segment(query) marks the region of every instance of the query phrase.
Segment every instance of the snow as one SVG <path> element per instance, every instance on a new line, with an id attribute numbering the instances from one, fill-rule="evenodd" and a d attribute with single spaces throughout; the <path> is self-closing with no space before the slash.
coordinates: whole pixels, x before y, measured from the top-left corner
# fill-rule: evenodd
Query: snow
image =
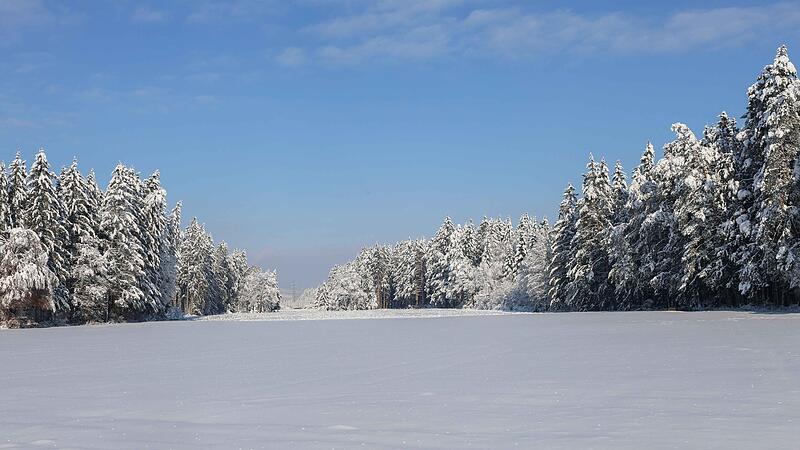
<path id="1" fill-rule="evenodd" d="M 668 312 L 514 314 L 490 312 L 406 310 L 341 312 L 288 311 L 267 315 L 241 315 L 205 320 L 14 330 L 0 330 L 0 448 L 31 447 L 140 448 L 544 448 L 647 449 L 686 448 L 796 448 L 800 414 L 800 315 L 735 312 L 672 313 Z M 362 318 L 367 320 L 294 320 L 320 318 Z"/>

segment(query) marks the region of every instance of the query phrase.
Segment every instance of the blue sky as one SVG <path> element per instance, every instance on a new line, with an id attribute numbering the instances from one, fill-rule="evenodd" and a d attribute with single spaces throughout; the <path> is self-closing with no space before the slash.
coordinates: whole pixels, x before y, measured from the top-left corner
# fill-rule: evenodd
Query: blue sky
<path id="1" fill-rule="evenodd" d="M 95 168 L 103 182 L 119 160 L 147 173 L 159 168 L 171 201 L 184 200 L 185 220 L 197 215 L 217 239 L 247 250 L 253 262 L 279 271 L 282 286 L 308 287 L 322 281 L 331 265 L 350 259 L 362 245 L 433 234 L 445 214 L 460 222 L 485 215 L 518 217 L 523 211 L 553 217 L 565 183 L 578 183 L 588 153 L 621 160 L 629 172 L 649 139 L 658 147 L 670 139 L 669 125 L 681 120 L 699 132 L 722 110 L 740 116 L 746 104 L 746 89 L 782 42 L 789 45 L 790 56 L 800 52 L 800 2 L 658 2 L 423 0 L 180 1 L 170 2 L 0 0 L 0 148 L 6 161 L 20 148 L 29 161 L 41 145 L 58 168 L 78 156 L 82 169 Z"/>

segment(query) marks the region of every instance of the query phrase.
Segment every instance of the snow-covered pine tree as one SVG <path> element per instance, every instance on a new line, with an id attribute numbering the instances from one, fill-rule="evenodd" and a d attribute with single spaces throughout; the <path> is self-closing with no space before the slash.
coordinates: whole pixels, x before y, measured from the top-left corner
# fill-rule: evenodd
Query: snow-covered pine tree
<path id="1" fill-rule="evenodd" d="M 66 283 L 69 276 L 68 257 L 69 233 L 65 226 L 66 212 L 63 205 L 57 195 L 54 184 L 55 174 L 51 171 L 44 150 L 40 149 L 32 166 L 27 181 L 27 193 L 26 208 L 22 217 L 22 222 L 25 227 L 35 232 L 48 253 L 48 265 L 58 279 L 54 292 L 54 303 L 56 313 L 65 315 L 69 313 L 71 305 Z"/>
<path id="2" fill-rule="evenodd" d="M 211 286 L 214 307 L 212 313 L 217 314 L 231 311 L 234 309 L 232 293 L 233 293 L 233 284 L 234 279 L 231 268 L 229 265 L 228 253 L 229 253 L 227 244 L 223 241 L 218 244 L 212 253 L 211 272 L 213 276 Z"/>
<path id="3" fill-rule="evenodd" d="M 75 256 L 71 271 L 74 305 L 81 320 L 91 322 L 100 322 L 109 320 L 108 296 L 111 289 L 111 281 L 110 265 L 107 257 L 101 250 L 101 242 L 99 238 L 91 234 L 86 234 L 80 236 L 75 248 Z"/>
<path id="4" fill-rule="evenodd" d="M 244 311 L 249 312 L 261 313 L 274 311 L 280 309 L 280 303 L 281 297 L 277 279 L 277 274 L 273 271 L 263 271 L 259 268 L 253 267 L 245 277 L 242 290 L 240 302 Z"/>
<path id="5" fill-rule="evenodd" d="M 736 238 L 741 235 L 737 233 L 734 219 L 738 208 L 737 193 L 739 189 L 735 174 L 735 162 L 741 153 L 741 143 L 736 137 L 738 133 L 735 120 L 722 111 L 717 124 L 706 128 L 704 133 L 703 146 L 710 148 L 712 157 L 710 172 L 714 181 L 712 198 L 714 207 L 710 210 L 713 214 L 711 220 L 717 224 L 716 229 L 710 231 L 704 242 L 707 252 L 711 254 L 712 260 L 703 270 L 702 274 L 709 289 L 714 292 L 716 306 L 734 306 L 738 304 L 738 290 L 734 287 L 737 278 L 738 268 L 733 256 L 736 252 Z"/>
<path id="6" fill-rule="evenodd" d="M 566 309 L 567 295 L 566 287 L 569 279 L 568 274 L 574 261 L 574 253 L 572 245 L 577 219 L 577 200 L 573 184 L 567 184 L 559 209 L 558 218 L 552 231 L 551 258 L 547 272 L 549 289 L 548 294 L 551 309 Z"/>
<path id="7" fill-rule="evenodd" d="M 466 231 L 465 227 L 458 226 L 454 231 L 451 237 L 452 244 L 449 248 L 446 258 L 449 268 L 449 276 L 446 285 L 446 298 L 450 300 L 446 306 L 451 307 L 460 308 L 471 303 L 473 297 L 477 291 L 475 280 L 476 270 L 472 260 L 464 251 L 471 251 L 472 245 L 468 240 L 474 240 L 474 233 L 471 231 Z"/>
<path id="8" fill-rule="evenodd" d="M 414 291 L 413 295 L 415 307 L 419 308 L 425 305 L 427 297 L 426 292 L 427 270 L 427 261 L 426 256 L 428 253 L 428 241 L 423 239 L 419 239 L 413 242 L 412 247 L 414 255 L 414 263 L 412 272 L 413 278 L 413 287 Z"/>
<path id="9" fill-rule="evenodd" d="M 473 266 L 477 266 L 480 262 L 481 254 L 479 250 L 479 246 L 477 240 L 477 232 L 471 219 L 462 228 L 462 234 L 460 237 L 460 243 L 464 256 L 469 259 Z"/>
<path id="10" fill-rule="evenodd" d="M 214 308 L 214 304 L 210 301 L 212 292 L 211 279 L 211 261 L 213 242 L 202 225 L 198 222 L 197 218 L 194 218 L 186 230 L 179 250 L 178 267 L 178 279 L 179 293 L 184 311 L 199 315 L 210 313 Z"/>
<path id="11" fill-rule="evenodd" d="M 531 245 L 525 258 L 520 265 L 520 274 L 518 278 L 519 288 L 525 295 L 520 297 L 526 300 L 524 304 L 505 304 L 506 309 L 521 309 L 537 311 L 545 311 L 550 307 L 549 287 L 549 269 L 552 264 L 552 253 L 553 243 L 550 238 L 555 234 L 546 223 L 546 218 L 545 223 L 534 226 L 532 230 Z"/>
<path id="12" fill-rule="evenodd" d="M 11 204 L 9 194 L 10 186 L 4 163 L 0 160 L 0 235 L 6 235 L 12 226 Z"/>
<path id="13" fill-rule="evenodd" d="M 166 252 L 169 244 L 167 241 L 166 192 L 160 184 L 160 171 L 156 171 L 142 183 L 142 191 L 141 238 L 144 260 L 144 270 L 145 274 L 142 286 L 146 296 L 154 307 L 154 313 L 161 315 L 170 303 L 161 290 L 165 283 L 162 277 L 163 273 L 162 258 L 167 257 Z"/>
<path id="14" fill-rule="evenodd" d="M 526 234 L 523 230 L 518 228 L 514 234 L 515 236 L 515 242 L 513 246 L 513 252 L 510 252 L 507 258 L 504 273 L 504 278 L 510 281 L 515 281 L 516 279 L 521 265 L 527 255 L 529 246 Z"/>
<path id="15" fill-rule="evenodd" d="M 608 169 L 603 159 L 597 164 L 591 156 L 587 166 L 588 170 L 584 177 L 583 190 L 583 200 L 579 206 L 575 234 L 572 245 L 575 251 L 575 264 L 568 274 L 569 281 L 567 289 L 567 305 L 570 309 L 581 310 L 595 310 L 612 309 L 614 305 L 614 294 L 609 284 L 608 275 L 610 269 L 609 254 L 609 236 L 613 211 L 613 194 L 609 180 Z"/>
<path id="16" fill-rule="evenodd" d="M 146 297 L 141 288 L 141 281 L 144 276 L 144 258 L 140 238 L 140 223 L 137 217 L 138 209 L 137 202 L 141 201 L 139 186 L 133 183 L 128 169 L 119 163 L 114 170 L 111 179 L 104 195 L 100 212 L 100 228 L 103 239 L 104 251 L 108 259 L 110 288 L 109 293 L 109 319 L 144 317 L 148 306 Z"/>
<path id="17" fill-rule="evenodd" d="M 374 293 L 364 289 L 364 278 L 357 268 L 358 261 L 353 261 L 343 265 L 335 266 L 331 269 L 328 279 L 317 290 L 317 294 L 313 308 L 325 310 L 352 310 L 371 309 L 376 307 Z"/>
<path id="18" fill-rule="evenodd" d="M 22 158 L 19 150 L 9 167 L 10 174 L 9 177 L 9 199 L 12 227 L 23 227 L 23 218 L 26 207 L 27 189 L 27 180 L 26 163 Z"/>
<path id="19" fill-rule="evenodd" d="M 172 307 L 179 308 L 176 297 L 177 285 L 177 273 L 178 251 L 181 240 L 181 225 L 182 203 L 178 201 L 168 217 L 162 238 L 161 253 L 159 260 L 160 265 L 158 279 L 160 283 L 159 290 L 161 297 L 160 303 L 167 308 Z"/>
<path id="20" fill-rule="evenodd" d="M 391 297 L 388 287 L 389 283 L 390 259 L 390 250 L 385 246 L 378 245 L 367 249 L 365 263 L 370 277 L 372 281 L 377 309 L 389 308 Z"/>
<path id="21" fill-rule="evenodd" d="M 627 221 L 627 217 L 625 216 L 626 206 L 628 199 L 628 192 L 627 177 L 620 161 L 615 162 L 615 169 L 612 178 L 612 186 L 614 205 L 614 210 L 612 222 L 615 226 L 623 223 Z"/>
<path id="22" fill-rule="evenodd" d="M 103 193 L 97 183 L 96 176 L 94 170 L 90 169 L 85 180 L 88 207 L 90 211 L 97 211 L 98 217 L 98 223 L 95 224 L 95 231 L 99 236 L 99 213 L 103 199 Z"/>
<path id="23" fill-rule="evenodd" d="M 446 307 L 450 306 L 451 300 L 447 296 L 449 288 L 448 283 L 450 279 L 450 273 L 451 269 L 448 257 L 450 255 L 453 244 L 452 239 L 455 227 L 450 217 L 446 217 L 433 239 L 429 247 L 427 256 L 428 268 L 427 284 L 431 305 L 435 307 Z"/>
<path id="24" fill-rule="evenodd" d="M 243 311 L 239 306 L 240 293 L 243 288 L 244 279 L 247 273 L 249 268 L 246 253 L 242 250 L 234 250 L 228 257 L 228 265 L 230 268 L 230 274 L 231 278 L 230 283 L 232 287 L 231 297 L 234 307 L 234 311 Z"/>
<path id="25" fill-rule="evenodd" d="M 22 325 L 48 318 L 48 313 L 55 309 L 53 290 L 58 280 L 48 265 L 48 250 L 40 241 L 36 233 L 31 230 L 20 228 L 9 229 L 8 239 L 4 241 L 0 247 L 0 321 L 14 325 Z"/>
<path id="26" fill-rule="evenodd" d="M 685 125 L 677 124 L 673 127 L 679 134 L 679 140 L 675 142 L 682 147 L 677 149 L 684 161 L 683 169 L 676 184 L 676 201 L 674 207 L 675 224 L 674 249 L 681 253 L 680 265 L 677 271 L 681 276 L 677 290 L 679 297 L 679 305 L 686 307 L 695 307 L 708 304 L 715 296 L 707 279 L 708 271 L 716 258 L 716 251 L 719 245 L 718 234 L 728 210 L 728 202 L 726 180 L 722 179 L 718 169 L 726 170 L 721 165 L 722 155 L 715 146 L 703 145 Z"/>
<path id="27" fill-rule="evenodd" d="M 742 247 L 736 257 L 743 262 L 739 286 L 742 293 L 750 297 L 758 297 L 765 301 L 782 303 L 791 281 L 785 278 L 790 271 L 785 270 L 794 258 L 789 250 L 797 239 L 791 225 L 794 205 L 790 205 L 790 194 L 797 181 L 797 156 L 800 149 L 800 89 L 795 68 L 789 59 L 786 47 L 780 46 L 773 63 L 765 67 L 754 84 L 748 89 L 748 105 L 745 124 L 739 137 L 744 143 L 743 159 L 737 168 L 741 189 L 739 194 L 742 210 L 736 220 L 743 232 L 749 232 L 749 242 Z"/>
<path id="28" fill-rule="evenodd" d="M 89 198 L 89 185 L 82 176 L 77 165 L 77 160 L 73 160 L 70 166 L 63 170 L 59 180 L 57 193 L 66 211 L 66 217 L 70 240 L 70 249 L 73 249 L 82 236 L 95 236 L 99 221 L 97 204 Z"/>
<path id="29" fill-rule="evenodd" d="M 612 235 L 612 244 L 610 250 L 610 256 L 612 267 L 609 278 L 614 286 L 619 309 L 628 310 L 649 307 L 652 295 L 649 283 L 643 276 L 641 261 L 646 248 L 647 236 L 641 232 L 656 197 L 657 185 L 654 178 L 655 154 L 652 144 L 648 142 L 640 160 L 640 164 L 635 168 L 630 186 L 624 214 L 627 220 L 614 228 Z"/>
<path id="30" fill-rule="evenodd" d="M 480 265 L 483 257 L 486 253 L 487 238 L 489 238 L 489 234 L 491 226 L 491 222 L 488 217 L 484 216 L 481 221 L 477 228 L 476 235 L 476 250 L 478 257 L 476 262 L 476 266 Z"/>

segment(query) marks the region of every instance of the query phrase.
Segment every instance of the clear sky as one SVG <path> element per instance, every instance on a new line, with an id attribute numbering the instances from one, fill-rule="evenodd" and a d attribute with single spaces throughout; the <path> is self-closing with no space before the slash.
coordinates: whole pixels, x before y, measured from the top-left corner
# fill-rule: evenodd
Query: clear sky
<path id="1" fill-rule="evenodd" d="M 159 168 L 171 202 L 183 199 L 185 220 L 198 215 L 216 239 L 247 250 L 252 262 L 278 270 L 282 286 L 311 287 L 324 279 L 330 266 L 351 258 L 361 246 L 432 234 L 446 214 L 460 222 L 485 215 L 518 217 L 523 211 L 553 217 L 565 183 L 579 183 L 588 152 L 623 162 L 629 172 L 649 139 L 658 147 L 671 138 L 669 128 L 676 120 L 689 124 L 698 134 L 723 109 L 739 117 L 746 106 L 746 89 L 782 42 L 800 60 L 800 2 L 699 2 L 418 0 L 179 1 L 171 2 L 0 0 L 0 147 L 7 162 L 19 148 L 29 161 L 41 145 L 58 168 L 77 156 L 83 170 L 94 167 L 103 183 L 119 160 L 146 174 Z"/>

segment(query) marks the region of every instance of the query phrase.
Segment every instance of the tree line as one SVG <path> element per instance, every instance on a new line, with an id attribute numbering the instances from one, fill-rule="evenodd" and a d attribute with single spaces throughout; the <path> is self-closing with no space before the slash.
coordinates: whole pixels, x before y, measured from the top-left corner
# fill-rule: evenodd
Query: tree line
<path id="1" fill-rule="evenodd" d="M 554 226 L 522 216 L 515 228 L 509 219 L 484 219 L 476 229 L 471 222 L 457 226 L 447 217 L 434 237 L 366 248 L 352 261 L 332 268 L 327 280 L 314 291 L 314 307 L 326 309 L 352 309 L 398 307 L 458 307 L 577 311 L 595 310 L 694 309 L 744 306 L 779 307 L 798 304 L 800 295 L 800 81 L 783 45 L 747 91 L 748 101 L 741 128 L 725 111 L 698 137 L 686 124 L 674 123 L 675 140 L 663 146 L 663 155 L 658 160 L 652 145 L 648 143 L 629 181 L 619 161 L 612 172 L 604 160 L 597 161 L 590 155 L 579 196 L 572 185 L 567 185 Z"/>
<path id="2" fill-rule="evenodd" d="M 120 164 L 115 167 L 105 191 L 100 190 L 93 170 L 83 177 L 75 160 L 57 176 L 51 170 L 44 149 L 38 152 L 29 172 L 19 151 L 7 169 L 0 161 L 0 323 L 12 326 L 94 322 L 154 320 L 186 314 L 214 314 L 232 311 L 270 311 L 278 308 L 280 297 L 276 274 L 250 266 L 243 251 L 230 252 L 224 242 L 215 245 L 211 236 L 195 217 L 184 231 L 181 227 L 181 202 L 167 212 L 166 190 L 162 187 L 158 170 L 143 180 L 133 168 Z"/>

